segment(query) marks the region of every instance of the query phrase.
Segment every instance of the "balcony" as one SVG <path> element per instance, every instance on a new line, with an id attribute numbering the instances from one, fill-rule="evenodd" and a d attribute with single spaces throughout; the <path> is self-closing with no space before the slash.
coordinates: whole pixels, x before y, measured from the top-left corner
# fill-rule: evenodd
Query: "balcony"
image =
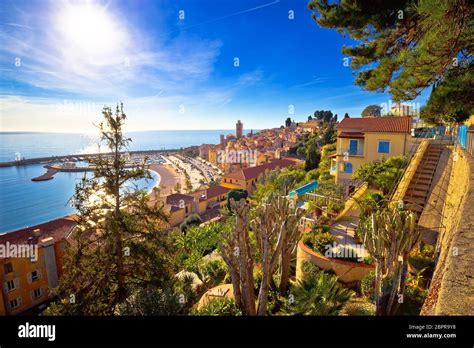
<path id="1" fill-rule="evenodd" d="M 342 155 L 343 156 L 347 154 L 349 156 L 360 156 L 360 157 L 364 156 L 363 149 L 364 148 L 347 148 L 345 149 L 339 149 L 338 151 L 338 155 Z"/>

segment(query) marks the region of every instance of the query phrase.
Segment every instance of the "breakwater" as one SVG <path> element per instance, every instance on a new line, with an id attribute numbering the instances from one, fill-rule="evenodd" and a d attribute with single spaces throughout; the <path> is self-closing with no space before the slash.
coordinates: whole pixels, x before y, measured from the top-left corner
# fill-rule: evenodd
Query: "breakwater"
<path id="1" fill-rule="evenodd" d="M 92 154 L 69 155 L 61 156 L 55 156 L 35 158 L 27 159 L 23 159 L 16 161 L 4 162 L 0 162 L 0 167 L 20 166 L 34 164 L 45 164 L 53 162 L 66 161 L 86 161 L 99 155 L 107 156 L 111 153 L 94 153 Z M 154 150 L 132 151 L 126 152 L 131 155 L 168 155 L 173 154 L 179 151 L 175 149 L 168 150 Z"/>

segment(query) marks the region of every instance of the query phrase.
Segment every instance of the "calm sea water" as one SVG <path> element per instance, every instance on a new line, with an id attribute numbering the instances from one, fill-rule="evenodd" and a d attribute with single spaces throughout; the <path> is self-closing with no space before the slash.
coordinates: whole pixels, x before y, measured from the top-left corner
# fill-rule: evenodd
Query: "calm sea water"
<path id="1" fill-rule="evenodd" d="M 68 202 L 74 193 L 75 184 L 83 177 L 84 173 L 72 173 L 60 172 L 56 174 L 52 180 L 36 182 L 31 181 L 32 178 L 40 175 L 46 171 L 41 164 L 34 164 L 34 165 L 0 168 L 0 234 L 10 231 L 38 224 L 73 213 L 75 210 Z M 136 182 L 138 188 L 149 190 L 159 182 L 159 175 L 152 171 L 152 180 L 146 180 L 143 179 Z"/>
<path id="2" fill-rule="evenodd" d="M 19 153 L 21 157 L 30 158 L 53 156 L 78 154 L 93 153 L 97 152 L 98 135 L 94 134 L 39 133 L 20 133 L 0 132 L 0 162 L 15 161 L 15 154 Z M 231 130 L 205 130 L 193 131 L 188 130 L 186 131 L 155 131 L 133 132 L 125 134 L 132 139 L 130 146 L 130 150 L 146 150 L 173 149 L 206 143 L 217 144 L 219 141 L 219 135 L 233 133 Z"/>
<path id="3" fill-rule="evenodd" d="M 74 188 L 78 179 L 82 178 L 83 173 L 57 173 L 52 181 L 34 182 L 30 179 L 40 175 L 46 171 L 41 164 L 24 166 L 0 168 L 0 234 L 10 231 L 42 223 L 75 212 L 68 202 L 74 192 Z M 15 153 L 20 153 L 21 157 L 30 158 L 58 155 L 80 154 L 97 152 L 97 136 L 89 134 L 28 133 L 0 133 L 0 162 L 11 161 L 15 159 Z M 132 132 L 126 135 L 132 138 L 130 150 L 171 149 L 206 143 L 219 143 L 219 134 L 230 134 L 230 130 L 211 130 L 207 131 L 160 131 Z M 153 179 L 146 182 L 142 181 L 137 183 L 140 188 L 148 189 L 154 186 L 160 178 L 154 172 Z"/>

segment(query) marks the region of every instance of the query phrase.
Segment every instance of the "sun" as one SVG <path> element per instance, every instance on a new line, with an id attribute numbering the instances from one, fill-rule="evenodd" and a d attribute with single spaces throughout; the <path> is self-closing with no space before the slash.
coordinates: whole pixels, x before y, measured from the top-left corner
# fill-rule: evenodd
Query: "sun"
<path id="1" fill-rule="evenodd" d="M 91 2 L 87 2 L 79 4 L 65 4 L 58 12 L 56 16 L 56 23 L 57 29 L 61 36 L 61 44 L 77 53 L 89 56 L 99 56 L 112 53 L 116 49 L 124 39 L 124 34 L 121 27 L 115 18 L 108 12 L 106 8 Z"/>

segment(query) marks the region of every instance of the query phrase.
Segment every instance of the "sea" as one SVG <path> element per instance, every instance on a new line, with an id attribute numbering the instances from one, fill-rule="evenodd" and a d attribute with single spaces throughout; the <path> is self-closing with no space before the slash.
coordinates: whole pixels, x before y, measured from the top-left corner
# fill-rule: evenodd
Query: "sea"
<path id="1" fill-rule="evenodd" d="M 83 177 L 84 173 L 70 173 L 60 172 L 56 174 L 52 180 L 37 182 L 30 181 L 45 172 L 42 164 L 33 164 L 24 166 L 0 167 L 0 234 L 46 222 L 76 212 L 70 203 L 70 199 L 73 195 L 76 183 Z M 97 134 L 14 132 L 0 132 L 0 162 L 13 161 L 17 158 L 30 158 L 95 153 L 99 151 L 97 145 L 99 141 Z M 131 132 L 124 135 L 132 139 L 129 150 L 152 150 L 173 149 L 206 143 L 213 144 L 218 144 L 220 134 L 232 134 L 232 130 L 188 130 L 184 131 L 155 131 Z M 148 190 L 155 186 L 160 180 L 159 175 L 153 172 L 151 180 L 141 180 L 135 183 L 139 188 Z"/>

